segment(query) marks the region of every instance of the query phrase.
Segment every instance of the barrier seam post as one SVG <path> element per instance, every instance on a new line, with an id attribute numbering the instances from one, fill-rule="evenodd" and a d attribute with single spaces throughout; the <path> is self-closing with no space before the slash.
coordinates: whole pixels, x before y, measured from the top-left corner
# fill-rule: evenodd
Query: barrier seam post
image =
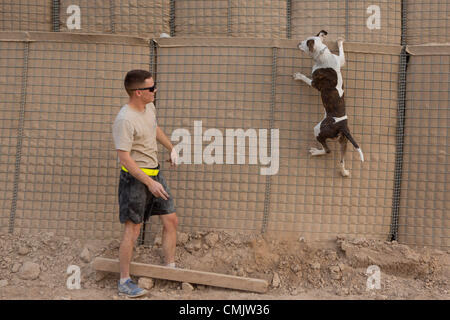
<path id="1" fill-rule="evenodd" d="M 19 116 L 17 140 L 15 162 L 14 178 L 13 191 L 13 195 L 10 214 L 9 233 L 14 233 L 15 218 L 17 207 L 20 171 L 20 167 L 22 155 L 22 148 L 24 133 L 24 125 L 26 98 L 27 86 L 28 68 L 29 46 L 29 42 L 25 42 L 24 55 L 24 63 L 22 75 L 21 98 Z"/>

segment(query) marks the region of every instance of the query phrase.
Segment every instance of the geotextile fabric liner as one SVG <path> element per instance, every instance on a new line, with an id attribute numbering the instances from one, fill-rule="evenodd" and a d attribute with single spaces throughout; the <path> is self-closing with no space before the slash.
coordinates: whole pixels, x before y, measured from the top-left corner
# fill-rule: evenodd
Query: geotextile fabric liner
<path id="1" fill-rule="evenodd" d="M 20 166 L 18 179 L 17 206 L 14 222 L 14 233 L 52 231 L 59 235 L 92 238 L 113 238 L 119 236 L 121 227 L 117 217 L 117 182 L 119 170 L 111 135 L 111 126 L 115 116 L 126 100 L 126 93 L 123 88 L 123 77 L 128 70 L 139 68 L 148 69 L 150 52 L 147 40 L 110 36 L 112 37 L 72 35 L 53 33 L 44 34 L 18 33 L 16 37 L 29 43 L 28 70 Z M 22 60 L 18 60 L 16 65 L 11 64 L 10 69 L 21 71 Z M 1 41 L 3 47 L 23 42 Z M 12 109 L 19 109 L 11 103 L 4 106 Z M 15 147 L 13 139 L 5 141 L 12 144 L 11 148 Z M 10 136 L 17 136 L 17 127 Z M 13 166 L 14 161 L 10 161 L 9 166 Z M 3 119 L 8 113 L 2 113 Z"/>
<path id="2" fill-rule="evenodd" d="M 137 35 L 145 37 L 158 36 L 162 33 L 170 34 L 170 0 L 155 0 L 151 1 L 139 0 L 132 0 L 128 1 L 122 0 L 105 1 L 101 0 L 62 0 L 60 6 L 60 31 L 67 32 L 94 33 L 113 33 L 120 34 Z M 80 29 L 67 30 L 67 19 L 72 15 L 66 12 L 69 5 L 78 5 L 81 11 L 80 15 L 81 21 Z"/>
<path id="3" fill-rule="evenodd" d="M 27 0 L 13 1 L 3 0 L 0 4 L 0 31 L 37 31 L 48 32 L 52 31 L 52 0 L 35 0 L 31 1 Z"/>
<path id="4" fill-rule="evenodd" d="M 24 32 L 0 33 L 0 58 L 2 90 L 0 127 L 2 176 L 0 231 L 5 232 L 13 225 L 15 233 L 52 231 L 60 235 L 104 239 L 120 237 L 121 227 L 118 221 L 117 188 L 119 169 L 111 135 L 111 124 L 120 108 L 127 100 L 122 79 L 128 70 L 138 68 L 154 70 L 158 90 L 156 103 L 158 122 L 170 138 L 174 131 L 181 128 L 190 132 L 192 160 L 208 146 L 209 140 L 194 141 L 195 123 L 201 121 L 201 133 L 214 127 L 225 136 L 227 129 L 269 129 L 279 129 L 279 170 L 275 175 L 261 176 L 262 163 L 250 164 L 248 143 L 246 139 L 245 163 L 223 164 L 183 164 L 172 171 L 165 161 L 170 155 L 159 145 L 159 158 L 175 199 L 180 231 L 196 231 L 212 229 L 256 233 L 266 232 L 281 238 L 303 237 L 307 239 L 328 240 L 340 235 L 386 239 L 390 226 L 395 163 L 400 46 L 353 43 L 345 42 L 346 64 L 342 69 L 347 113 L 351 133 L 363 150 L 366 162 L 362 163 L 352 145 L 348 144 L 346 166 L 351 172 L 351 178 L 342 178 L 339 173 L 339 148 L 337 142 L 329 141 L 332 154 L 313 159 L 308 153 L 309 147 L 318 147 L 312 129 L 324 117 L 319 91 L 292 79 L 293 72 L 301 72 L 310 77 L 313 61 L 298 49 L 296 40 L 233 39 L 229 38 L 187 39 L 179 38 L 150 40 L 136 37 Z M 407 83 L 404 159 L 399 221 L 399 242 L 448 248 L 447 157 L 448 117 L 445 113 L 448 100 L 449 49 L 444 45 L 407 47 L 411 55 Z M 160 230 L 159 218 L 154 217 L 145 231 L 152 235 Z M 331 51 L 338 51 L 335 42 L 327 42 Z"/>
<path id="5" fill-rule="evenodd" d="M 19 122 L 21 118 L 21 105 L 23 101 L 22 89 L 23 83 L 23 72 L 25 60 L 25 43 L 17 42 L 0 42 L 0 112 L 1 116 L 0 123 L 0 232 L 7 232 L 9 229 L 11 210 L 12 211 L 15 174 L 15 168 L 17 151 Z"/>
<path id="6" fill-rule="evenodd" d="M 180 206 L 181 230 L 201 230 L 207 228 L 221 228 L 251 232 L 261 232 L 260 226 L 279 237 L 295 237 L 300 234 L 311 239 L 331 239 L 338 233 L 384 239 L 390 231 L 391 203 L 395 162 L 395 136 L 397 104 L 397 88 L 400 46 L 386 46 L 345 44 L 347 64 L 343 69 L 345 91 L 351 132 L 364 151 L 367 162 L 361 164 L 353 147 L 349 144 L 346 162 L 353 177 L 344 180 L 338 173 L 338 147 L 331 141 L 332 154 L 321 158 L 311 158 L 308 153 L 309 147 L 316 146 L 312 128 L 323 118 L 323 109 L 318 91 L 292 79 L 292 73 L 299 71 L 307 75 L 311 74 L 312 61 L 296 48 L 297 42 L 290 40 L 208 39 L 158 39 L 158 60 L 159 108 L 163 109 L 164 127 L 187 128 L 192 134 L 194 121 L 202 121 L 203 129 L 216 128 L 223 132 L 228 128 L 280 129 L 280 171 L 272 176 L 260 176 L 256 165 L 223 165 L 208 165 L 182 166 L 173 173 L 173 189 L 177 203 L 188 203 L 190 215 L 184 215 L 185 206 Z M 336 43 L 329 43 L 331 49 L 336 50 Z M 271 191 L 266 195 L 267 183 Z M 210 143 L 203 141 L 203 148 Z"/>
<path id="7" fill-rule="evenodd" d="M 450 0 L 405 0 L 406 12 L 406 43 L 409 45 L 417 45 L 431 43 L 450 43 Z"/>
<path id="8" fill-rule="evenodd" d="M 351 42 L 377 43 L 384 44 L 400 44 L 401 36 L 401 0 L 390 1 L 386 0 L 372 2 L 374 1 L 348 0 L 349 1 L 335 0 L 330 1 L 292 0 L 292 38 L 303 39 L 312 35 L 316 35 L 322 29 L 328 31 L 330 37 L 334 39 L 340 36 Z M 377 5 L 380 10 L 380 23 L 379 28 L 368 29 L 367 25 L 367 21 L 374 11 L 366 12 L 371 5 Z"/>
<path id="9" fill-rule="evenodd" d="M 411 55 L 408 66 L 406 101 L 404 161 L 399 220 L 399 242 L 415 245 L 440 247 L 444 248 L 450 246 L 450 203 L 448 186 L 450 182 L 450 177 L 448 168 L 450 148 L 448 143 L 450 122 L 449 99 L 450 45 L 422 45 L 420 46 L 408 46 L 408 51 Z"/>
<path id="10" fill-rule="evenodd" d="M 25 1 L 20 4 L 2 5 L 0 12 L 4 17 L 0 30 L 51 31 L 57 25 L 57 31 L 81 33 L 110 33 L 136 35 L 147 37 L 159 37 L 162 32 L 176 36 L 224 37 L 225 36 L 258 38 L 301 39 L 316 34 L 323 29 L 327 30 L 333 39 L 342 36 L 352 42 L 391 44 L 400 44 L 402 28 L 401 18 L 402 14 L 401 0 L 381 0 L 374 2 L 367 0 L 334 0 L 330 1 L 294 0 L 156 0 L 149 1 L 143 0 L 62 0 L 53 4 L 52 0 Z M 74 12 L 68 9 L 73 5 L 78 6 L 80 11 L 80 29 L 68 29 L 67 20 L 71 20 Z"/>

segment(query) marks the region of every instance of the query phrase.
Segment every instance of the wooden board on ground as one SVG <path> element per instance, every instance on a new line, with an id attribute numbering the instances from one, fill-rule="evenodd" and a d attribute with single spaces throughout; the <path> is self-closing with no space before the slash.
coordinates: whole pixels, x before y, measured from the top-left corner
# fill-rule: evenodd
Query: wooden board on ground
<path id="1" fill-rule="evenodd" d="M 228 275 L 215 273 L 175 268 L 132 262 L 130 266 L 130 274 L 137 276 L 141 276 L 175 281 L 192 283 L 226 288 L 263 293 L 267 292 L 268 288 L 268 283 L 266 280 L 242 277 Z M 112 259 L 97 257 L 94 261 L 93 266 L 96 271 L 111 272 L 120 273 L 119 262 L 117 259 Z"/>

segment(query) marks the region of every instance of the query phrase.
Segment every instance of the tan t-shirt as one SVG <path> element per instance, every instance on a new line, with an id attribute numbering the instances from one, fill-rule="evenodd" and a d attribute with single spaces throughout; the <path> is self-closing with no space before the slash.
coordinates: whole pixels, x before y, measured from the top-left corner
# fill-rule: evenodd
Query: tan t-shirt
<path id="1" fill-rule="evenodd" d="M 116 150 L 119 150 L 130 152 L 130 156 L 137 164 L 141 168 L 155 168 L 158 166 L 156 133 L 157 124 L 155 112 L 155 107 L 153 103 L 147 104 L 144 112 L 140 112 L 133 109 L 127 104 L 122 107 L 115 120 L 113 126 L 113 137 Z"/>

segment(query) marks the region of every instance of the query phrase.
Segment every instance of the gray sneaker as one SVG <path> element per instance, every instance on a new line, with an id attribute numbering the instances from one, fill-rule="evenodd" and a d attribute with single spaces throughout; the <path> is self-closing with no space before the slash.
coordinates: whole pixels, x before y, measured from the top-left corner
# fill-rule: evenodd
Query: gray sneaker
<path id="1" fill-rule="evenodd" d="M 130 279 L 128 279 L 124 284 L 120 284 L 119 280 L 118 287 L 119 295 L 123 295 L 132 298 L 140 297 L 147 294 L 148 292 L 147 290 L 137 287 L 139 286 Z"/>

